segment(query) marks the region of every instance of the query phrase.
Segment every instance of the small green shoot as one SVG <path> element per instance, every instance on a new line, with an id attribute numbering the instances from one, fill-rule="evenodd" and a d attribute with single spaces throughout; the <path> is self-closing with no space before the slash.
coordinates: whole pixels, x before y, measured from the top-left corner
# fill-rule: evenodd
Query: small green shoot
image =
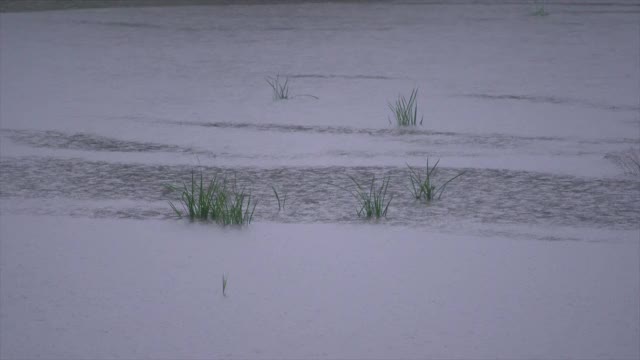
<path id="1" fill-rule="evenodd" d="M 424 179 L 420 173 L 407 164 L 409 171 L 409 176 L 411 184 L 410 190 L 413 196 L 417 199 L 422 199 L 429 201 L 436 199 L 440 199 L 448 184 L 465 173 L 464 171 L 453 177 L 440 186 L 438 187 L 434 184 L 433 177 L 434 177 L 440 160 L 438 160 L 434 166 L 430 168 L 429 165 L 429 159 L 427 159 L 427 167 Z"/>
<path id="2" fill-rule="evenodd" d="M 394 104 L 389 103 L 388 105 L 393 114 L 395 119 L 398 126 L 413 126 L 417 125 L 417 100 L 418 88 L 412 90 L 411 94 L 408 100 L 403 96 L 401 94 Z M 424 116 L 420 121 L 420 125 L 422 125 Z M 391 122 L 390 118 L 389 120 L 390 124 Z"/>
<path id="3" fill-rule="evenodd" d="M 279 211 L 285 209 L 286 198 L 286 194 L 283 194 L 283 195 L 282 199 L 279 195 L 279 194 L 274 186 L 272 186 L 272 189 L 277 200 L 278 204 Z"/>

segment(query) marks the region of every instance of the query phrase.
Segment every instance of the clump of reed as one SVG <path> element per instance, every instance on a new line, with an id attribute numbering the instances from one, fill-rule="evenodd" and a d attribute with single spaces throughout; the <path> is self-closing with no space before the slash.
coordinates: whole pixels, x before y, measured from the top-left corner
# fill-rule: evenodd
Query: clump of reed
<path id="1" fill-rule="evenodd" d="M 407 100 L 402 94 L 399 97 L 394 104 L 390 103 L 388 105 L 392 112 L 398 126 L 413 126 L 417 125 L 417 108 L 418 110 L 417 101 L 418 88 L 412 90 L 411 94 Z M 423 116 L 420 121 L 421 126 L 423 122 Z M 391 122 L 390 118 L 389 120 L 390 124 Z"/>
<path id="2" fill-rule="evenodd" d="M 272 90 L 272 96 L 275 101 L 292 99 L 298 97 L 309 97 L 315 99 L 319 99 L 317 96 L 309 94 L 305 94 L 289 95 L 289 78 L 285 76 L 284 81 L 281 80 L 280 75 L 276 75 L 276 77 L 265 77 L 266 82 L 269 84 Z"/>
<path id="3" fill-rule="evenodd" d="M 284 82 L 282 82 L 279 75 L 275 77 L 266 77 L 265 79 L 272 89 L 273 99 L 276 100 L 285 100 L 289 99 L 289 87 L 288 85 L 289 79 L 285 78 Z"/>
<path id="4" fill-rule="evenodd" d="M 393 197 L 393 196 L 386 197 L 390 180 L 390 177 L 383 178 L 380 186 L 376 186 L 376 179 L 374 175 L 368 185 L 361 185 L 353 176 L 348 176 L 355 185 L 355 189 L 350 190 L 346 189 L 348 191 L 355 197 L 358 202 L 357 213 L 359 217 L 374 218 L 386 217 L 389 205 Z"/>
<path id="5" fill-rule="evenodd" d="M 421 173 L 407 164 L 409 171 L 409 177 L 411 184 L 410 190 L 413 196 L 417 199 L 422 199 L 429 201 L 436 199 L 440 199 L 445 190 L 447 185 L 452 181 L 466 173 L 464 171 L 451 178 L 439 186 L 436 186 L 434 182 L 434 178 L 440 159 L 431 167 L 429 167 L 429 160 L 427 157 L 427 162 L 425 176 L 423 177 Z"/>
<path id="6" fill-rule="evenodd" d="M 191 182 L 185 182 L 180 186 L 168 185 L 166 188 L 173 192 L 180 192 L 180 197 L 179 204 L 182 205 L 180 210 L 173 202 L 169 201 L 170 206 L 178 217 L 188 216 L 189 220 L 211 220 L 223 225 L 248 225 L 252 220 L 257 202 L 253 201 L 250 193 L 245 192 L 244 188 L 238 191 L 235 182 L 230 190 L 225 179 L 220 180 L 216 177 L 206 183 L 201 172 L 198 180 L 193 170 L 191 174 Z"/>

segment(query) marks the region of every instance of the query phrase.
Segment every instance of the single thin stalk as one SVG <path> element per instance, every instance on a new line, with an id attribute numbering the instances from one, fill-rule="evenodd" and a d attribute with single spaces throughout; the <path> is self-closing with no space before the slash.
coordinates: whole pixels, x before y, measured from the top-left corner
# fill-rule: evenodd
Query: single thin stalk
<path id="1" fill-rule="evenodd" d="M 226 291 L 228 278 L 226 274 L 223 273 L 222 278 L 222 288 L 223 296 L 227 297 L 226 296 Z"/>
<path id="2" fill-rule="evenodd" d="M 286 198 L 286 194 L 283 194 L 283 197 L 281 198 L 275 187 L 272 184 L 272 189 L 277 200 L 278 204 L 279 211 L 282 210 L 284 210 L 285 206 Z"/>

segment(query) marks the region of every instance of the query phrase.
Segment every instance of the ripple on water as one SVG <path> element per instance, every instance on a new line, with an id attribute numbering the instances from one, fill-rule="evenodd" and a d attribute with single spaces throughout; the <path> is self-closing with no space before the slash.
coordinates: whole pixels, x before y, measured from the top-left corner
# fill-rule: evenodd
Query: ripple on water
<path id="1" fill-rule="evenodd" d="M 355 199 L 343 188 L 352 188 L 353 184 L 348 176 L 352 176 L 364 182 L 373 177 L 391 176 L 389 194 L 393 196 L 387 221 L 392 224 L 441 224 L 457 219 L 479 223 L 554 225 L 565 226 L 592 226 L 627 230 L 636 229 L 640 208 L 640 182 L 637 178 L 617 179 L 599 179 L 520 171 L 483 169 L 466 169 L 465 175 L 450 184 L 442 199 L 428 204 L 413 199 L 408 190 L 408 173 L 406 168 L 386 167 L 293 167 L 269 169 L 259 168 L 230 168 L 200 167 L 206 178 L 216 175 L 238 180 L 238 186 L 246 186 L 258 201 L 255 220 L 286 222 L 357 222 Z M 0 197 L 14 199 L 56 199 L 91 200 L 94 208 L 85 210 L 118 217 L 155 218 L 161 217 L 164 210 L 169 217 L 172 211 L 161 202 L 177 199 L 175 195 L 167 192 L 165 185 L 190 180 L 192 166 L 131 164 L 42 157 L 21 157 L 0 159 Z M 100 203 L 123 199 L 141 202 L 142 206 L 130 207 L 104 206 Z M 287 195 L 286 209 L 279 212 L 271 184 Z M 441 168 L 436 179 L 440 182 L 454 175 L 462 169 Z M 63 205 L 58 211 L 65 212 Z"/>

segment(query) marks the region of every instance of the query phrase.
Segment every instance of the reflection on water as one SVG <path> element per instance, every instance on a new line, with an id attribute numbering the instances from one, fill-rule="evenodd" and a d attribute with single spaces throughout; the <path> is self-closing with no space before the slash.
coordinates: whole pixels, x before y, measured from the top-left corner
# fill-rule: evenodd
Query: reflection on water
<path id="1" fill-rule="evenodd" d="M 439 224 L 457 219 L 479 223 L 585 226 L 630 230 L 637 229 L 640 210 L 640 183 L 637 178 L 619 179 L 597 179 L 519 171 L 480 169 L 467 169 L 466 174 L 449 185 L 442 199 L 428 204 L 413 199 L 408 189 L 408 174 L 406 168 L 376 167 L 312 167 L 268 169 L 256 168 L 226 168 L 200 167 L 206 178 L 216 175 L 236 180 L 240 186 L 245 185 L 258 201 L 255 220 L 287 222 L 358 222 L 355 198 L 339 187 L 348 188 L 353 186 L 348 176 L 354 176 L 363 183 L 373 177 L 391 176 L 389 191 L 393 198 L 386 221 L 392 224 Z M 176 195 L 167 192 L 165 185 L 190 181 L 192 167 L 164 165 L 132 164 L 38 157 L 2 158 L 0 164 L 0 197 L 14 203 L 16 199 L 25 199 L 23 212 L 64 214 L 76 212 L 103 217 L 160 218 L 173 216 L 165 200 L 175 200 Z M 287 208 L 280 213 L 270 185 L 287 194 Z M 87 208 L 80 211 L 72 209 L 64 205 L 67 200 L 85 201 Z M 441 181 L 456 174 L 460 169 L 442 168 L 436 179 Z M 117 206 L 117 200 L 127 200 L 129 205 Z M 2 206 L 2 212 L 13 212 L 13 207 Z M 42 209 L 42 202 L 37 199 L 46 200 L 48 209 Z M 131 202 L 139 202 L 140 206 L 131 206 Z"/>

